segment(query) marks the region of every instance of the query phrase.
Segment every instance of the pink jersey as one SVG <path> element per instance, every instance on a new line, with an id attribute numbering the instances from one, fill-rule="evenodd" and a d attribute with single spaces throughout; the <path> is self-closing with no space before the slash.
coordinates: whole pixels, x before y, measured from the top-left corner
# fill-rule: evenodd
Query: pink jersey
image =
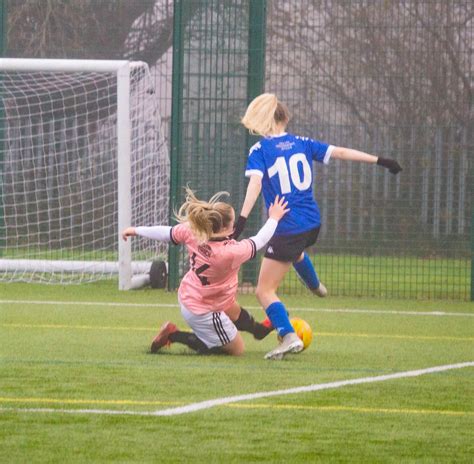
<path id="1" fill-rule="evenodd" d="M 239 241 L 228 239 L 211 240 L 204 243 L 198 243 L 188 224 L 179 224 L 171 229 L 171 241 L 176 244 L 185 244 L 189 253 L 190 261 L 190 269 L 182 280 L 178 292 L 179 298 L 186 308 L 196 314 L 203 314 L 213 311 L 222 311 L 227 309 L 235 302 L 238 284 L 238 272 L 241 265 L 256 255 L 256 245 L 250 238 Z"/>

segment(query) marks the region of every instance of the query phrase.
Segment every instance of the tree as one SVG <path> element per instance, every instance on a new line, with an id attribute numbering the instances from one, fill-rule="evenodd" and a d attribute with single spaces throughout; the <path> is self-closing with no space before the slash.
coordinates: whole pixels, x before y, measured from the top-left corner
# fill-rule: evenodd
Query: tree
<path id="1" fill-rule="evenodd" d="M 320 115 L 321 106 L 332 102 L 334 113 L 339 108 L 342 122 L 356 121 L 368 127 L 375 124 L 398 124 L 410 126 L 414 124 L 459 125 L 466 128 L 473 126 L 473 90 L 471 77 L 474 70 L 473 53 L 473 29 L 474 3 L 467 1 L 425 1 L 419 0 L 372 2 L 333 0 L 331 1 L 306 1 L 296 9 L 286 1 L 270 2 L 268 43 L 269 80 L 272 81 L 272 70 L 280 82 L 292 80 L 303 102 L 313 101 L 316 107 L 313 116 Z"/>
<path id="2" fill-rule="evenodd" d="M 153 8 L 154 0 L 129 1 L 125 0 L 117 0 L 113 2 L 92 0 L 71 1 L 61 0 L 10 0 L 8 4 L 8 33 L 7 40 L 9 54 L 19 57 L 44 58 L 88 58 L 103 59 L 122 58 L 124 51 L 124 44 L 136 19 Z"/>
<path id="3" fill-rule="evenodd" d="M 173 28 L 173 0 L 116 0 L 112 1 L 96 0 L 8 0 L 8 34 L 7 39 L 9 55 L 17 57 L 46 58 L 125 59 L 146 61 L 152 67 L 166 52 L 172 46 Z M 203 2 L 191 2 L 185 12 L 182 23 L 187 24 L 202 7 Z"/>

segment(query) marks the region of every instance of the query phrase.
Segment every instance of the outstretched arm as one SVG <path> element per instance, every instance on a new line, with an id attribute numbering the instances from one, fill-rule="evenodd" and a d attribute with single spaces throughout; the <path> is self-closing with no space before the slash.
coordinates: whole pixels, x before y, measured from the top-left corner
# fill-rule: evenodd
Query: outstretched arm
<path id="1" fill-rule="evenodd" d="M 358 150 L 348 148 L 340 147 L 334 147 L 331 153 L 331 157 L 337 159 L 355 161 L 368 163 L 372 164 L 376 164 L 385 168 L 389 169 L 390 173 L 394 174 L 398 174 L 402 169 L 398 162 L 396 160 L 374 156 Z"/>
<path id="2" fill-rule="evenodd" d="M 262 187 L 262 178 L 258 175 L 251 175 L 249 183 L 247 189 L 246 194 L 240 215 L 236 222 L 233 237 L 236 240 L 244 230 L 246 221 L 255 204 L 258 197 L 261 191 Z"/>
<path id="3" fill-rule="evenodd" d="M 346 160 L 362 162 L 373 164 L 377 163 L 378 156 L 371 155 L 361 151 L 353 149 L 341 147 L 334 147 L 331 153 L 331 158 Z"/>
<path id="4" fill-rule="evenodd" d="M 166 242 L 171 242 L 171 236 L 170 234 L 171 230 L 171 226 L 154 226 L 150 227 L 128 227 L 122 232 L 122 236 L 123 240 L 127 241 L 127 238 L 139 235 L 140 236 L 151 239 Z"/>

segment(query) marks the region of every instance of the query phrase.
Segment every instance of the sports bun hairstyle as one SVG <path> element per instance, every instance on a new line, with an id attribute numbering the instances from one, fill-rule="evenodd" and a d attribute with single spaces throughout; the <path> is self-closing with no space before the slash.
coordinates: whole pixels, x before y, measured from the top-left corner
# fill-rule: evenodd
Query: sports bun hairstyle
<path id="1" fill-rule="evenodd" d="M 283 103 L 279 102 L 275 94 L 268 93 L 264 93 L 254 99 L 249 105 L 244 116 L 240 121 L 253 135 L 268 136 L 278 134 L 279 130 L 278 126 L 284 125 L 288 124 L 290 117 L 288 109 Z"/>
<path id="2" fill-rule="evenodd" d="M 188 222 L 192 231 L 200 242 L 206 242 L 213 236 L 229 226 L 234 217 L 232 205 L 218 200 L 225 195 L 229 196 L 228 192 L 222 191 L 215 194 L 207 201 L 199 200 L 187 185 L 185 189 L 186 193 L 185 201 L 181 206 L 175 216 L 179 223 Z"/>

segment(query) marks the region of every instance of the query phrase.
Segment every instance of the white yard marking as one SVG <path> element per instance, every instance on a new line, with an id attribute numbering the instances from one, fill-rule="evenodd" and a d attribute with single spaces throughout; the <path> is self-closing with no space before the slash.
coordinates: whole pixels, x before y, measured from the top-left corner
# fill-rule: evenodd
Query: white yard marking
<path id="1" fill-rule="evenodd" d="M 292 311 L 311 312 L 322 312 L 345 313 L 360 313 L 383 314 L 403 315 L 426 316 L 453 316 L 474 317 L 474 313 L 434 311 L 407 311 L 385 310 L 352 309 L 340 309 L 318 308 L 292 308 Z"/>
<path id="2" fill-rule="evenodd" d="M 474 313 L 470 312 L 456 312 L 434 311 L 407 311 L 385 310 L 354 309 L 348 308 L 309 308 L 300 307 L 296 308 L 291 308 L 291 312 L 316 312 L 339 313 L 388 314 L 394 315 L 425 316 L 446 316 L 469 317 L 474 317 Z M 71 301 L 27 300 L 0 300 L 0 304 L 46 305 L 53 306 L 69 306 L 73 305 L 86 306 L 117 307 L 130 308 L 128 307 L 147 308 L 153 307 L 160 308 L 179 308 L 178 304 L 170 303 L 134 303 L 112 302 L 91 302 Z M 258 306 L 245 306 L 249 309 L 255 310 L 262 309 Z"/>
<path id="3" fill-rule="evenodd" d="M 66 409 L 44 408 L 0 408 L 0 412 L 53 413 L 80 414 L 123 415 L 148 416 L 172 416 L 185 414 L 238 402 L 278 396 L 303 393 L 340 388 L 342 387 L 362 384 L 380 382 L 404 378 L 418 377 L 424 375 L 469 367 L 474 367 L 474 361 L 438 366 L 422 369 L 407 371 L 391 374 L 338 381 L 320 384 L 316 384 L 280 390 L 262 392 L 218 398 L 189 404 L 184 406 L 180 406 L 154 411 L 137 411 L 117 410 L 95 409 Z"/>
<path id="4" fill-rule="evenodd" d="M 39 300 L 0 300 L 0 304 L 21 304 L 63 306 L 77 305 L 84 306 L 94 306 L 117 307 L 144 307 L 142 308 L 151 307 L 178 307 L 177 304 L 145 303 L 134 303 L 112 302 L 69 301 L 61 301 Z"/>

